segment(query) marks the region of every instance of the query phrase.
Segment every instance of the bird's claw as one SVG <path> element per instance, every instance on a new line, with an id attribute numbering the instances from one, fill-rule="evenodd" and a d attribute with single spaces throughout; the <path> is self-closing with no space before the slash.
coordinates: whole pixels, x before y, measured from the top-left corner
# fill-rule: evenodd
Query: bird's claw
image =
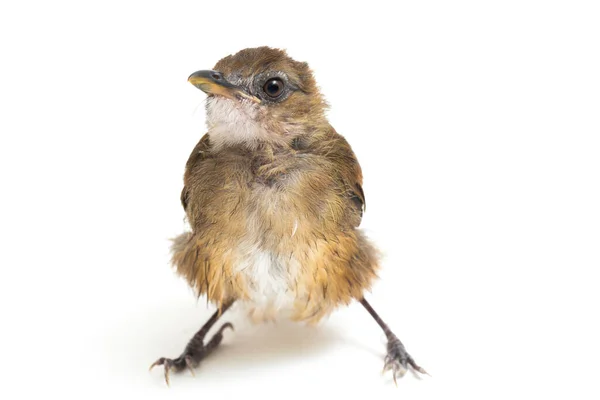
<path id="1" fill-rule="evenodd" d="M 397 379 L 403 377 L 410 368 L 422 374 L 430 375 L 423 368 L 416 364 L 413 358 L 408 354 L 403 345 L 397 338 L 393 337 L 388 343 L 388 352 L 384 360 L 384 365 L 382 374 L 391 369 L 394 382 L 397 387 Z"/>
<path id="2" fill-rule="evenodd" d="M 169 378 L 170 371 L 175 365 L 176 367 L 175 361 L 177 361 L 169 358 L 161 357 L 150 366 L 149 370 L 151 370 L 156 366 L 163 365 L 164 367 L 164 375 L 167 386 L 170 386 L 170 376 Z"/>
<path id="3" fill-rule="evenodd" d="M 180 356 L 176 359 L 161 357 L 150 366 L 151 371 L 155 366 L 164 365 L 164 372 L 165 380 L 168 386 L 170 386 L 170 374 L 171 370 L 178 372 L 182 371 L 184 369 L 188 369 L 193 376 L 195 375 L 194 367 L 198 365 L 194 360 L 190 354 Z"/>
<path id="4" fill-rule="evenodd" d="M 233 325 L 228 322 L 223 325 L 211 339 L 208 343 L 204 344 L 201 340 L 197 342 L 191 342 L 193 345 L 188 344 L 184 353 L 177 358 L 173 359 L 162 357 L 151 364 L 149 370 L 152 370 L 155 366 L 164 365 L 164 375 L 167 385 L 170 386 L 170 371 L 179 372 L 187 368 L 194 377 L 195 375 L 194 368 L 198 366 L 201 361 L 219 345 L 223 337 L 223 331 L 228 328 L 233 329 Z"/>
<path id="5" fill-rule="evenodd" d="M 194 364 L 191 356 L 187 355 L 184 359 L 187 367 L 191 374 L 195 377 Z"/>

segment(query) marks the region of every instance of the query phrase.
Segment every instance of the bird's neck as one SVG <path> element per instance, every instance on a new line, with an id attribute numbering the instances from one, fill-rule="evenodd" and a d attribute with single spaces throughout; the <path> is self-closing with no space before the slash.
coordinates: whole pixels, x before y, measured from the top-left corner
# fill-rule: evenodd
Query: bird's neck
<path id="1" fill-rule="evenodd" d="M 260 147 L 292 147 L 297 138 L 311 136 L 332 129 L 327 121 L 320 121 L 316 123 L 290 124 L 261 124 L 254 121 L 240 119 L 237 123 L 231 122 L 223 122 L 210 126 L 208 132 L 212 144 L 214 149 L 222 149 L 230 147 L 243 147 L 250 150 L 254 150 Z"/>
<path id="2" fill-rule="evenodd" d="M 276 146 L 288 146 L 298 137 L 325 130 L 330 127 L 323 113 L 312 113 L 310 119 L 277 118 L 273 115 L 266 114 L 265 111 L 248 102 L 234 102 L 227 99 L 211 98 L 207 104 L 207 126 L 212 145 L 217 149 L 242 146 L 252 150 L 260 146 L 269 145 Z"/>

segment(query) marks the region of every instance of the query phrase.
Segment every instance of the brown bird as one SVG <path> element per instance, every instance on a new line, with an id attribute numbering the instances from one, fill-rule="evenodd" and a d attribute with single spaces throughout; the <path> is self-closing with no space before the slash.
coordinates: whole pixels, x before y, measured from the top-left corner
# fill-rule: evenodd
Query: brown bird
<path id="1" fill-rule="evenodd" d="M 186 164 L 181 201 L 192 230 L 174 238 L 172 262 L 178 274 L 184 277 L 200 296 L 204 295 L 219 308 L 188 343 L 183 353 L 178 358 L 160 358 L 150 366 L 163 365 L 167 385 L 170 371 L 193 370 L 222 340 L 224 330 L 233 326 L 226 322 L 208 342 L 203 341 L 208 331 L 234 302 L 241 304 L 255 321 L 280 317 L 315 323 L 338 307 L 357 299 L 382 328 L 388 340 L 384 370 L 392 370 L 394 381 L 410 368 L 426 374 L 407 352 L 401 342 L 364 298 L 364 292 L 370 288 L 379 267 L 378 251 L 358 229 L 365 206 L 361 168 L 350 145 L 329 123 L 325 115 L 327 105 L 320 92 L 308 64 L 291 59 L 284 51 L 267 47 L 243 49 L 219 61 L 212 70 L 197 71 L 188 78 L 189 82 L 208 94 L 206 109 L 208 131 L 195 146 Z"/>

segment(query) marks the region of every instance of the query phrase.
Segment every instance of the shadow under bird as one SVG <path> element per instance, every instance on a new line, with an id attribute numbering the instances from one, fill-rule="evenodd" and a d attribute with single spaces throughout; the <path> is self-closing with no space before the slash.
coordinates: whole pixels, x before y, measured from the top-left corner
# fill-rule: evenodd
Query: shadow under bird
<path id="1" fill-rule="evenodd" d="M 240 304 L 254 321 L 282 318 L 315 323 L 338 307 L 356 300 L 362 304 L 384 331 L 388 341 L 383 370 L 391 370 L 395 381 L 410 368 L 421 373 L 426 373 L 407 352 L 402 343 L 364 298 L 364 292 L 369 290 L 379 268 L 379 253 L 358 228 L 365 208 L 361 168 L 349 144 L 329 123 L 325 115 L 327 107 L 307 63 L 295 61 L 282 50 L 265 47 L 245 49 L 221 59 L 212 70 L 197 71 L 188 78 L 189 82 L 207 94 L 206 115 L 208 130 L 192 151 L 186 164 L 181 199 L 191 230 L 175 238 L 172 247 L 172 262 L 178 274 L 185 278 L 199 296 L 204 295 L 219 308 L 189 342 L 178 358 L 160 358 L 150 366 L 163 365 L 167 385 L 170 372 L 188 369 L 193 373 L 196 366 L 221 343 L 225 329 L 233 327 L 230 323 L 223 324 L 209 341 L 204 340 L 207 333 L 225 312 L 235 303 Z"/>

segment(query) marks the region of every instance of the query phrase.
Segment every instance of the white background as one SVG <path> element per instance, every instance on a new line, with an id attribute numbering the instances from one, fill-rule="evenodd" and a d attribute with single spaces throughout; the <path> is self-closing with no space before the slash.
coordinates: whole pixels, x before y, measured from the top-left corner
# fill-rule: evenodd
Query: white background
<path id="1" fill-rule="evenodd" d="M 598 291 L 600 259 L 600 15 L 596 1 L 439 1 L 355 3 L 234 1 L 145 2 L 97 1 L 3 2 L 0 8 L 0 91 L 1 265 L 0 396 L 5 399 L 59 395 L 65 398 L 261 398 L 268 399 L 349 397 L 421 399 L 458 398 L 599 398 Z M 171 389 L 166 387 L 159 368 L 149 373 L 146 368 L 159 356 L 175 356 L 214 309 L 196 298 L 169 266 L 169 239 L 185 228 L 179 197 L 185 160 L 204 131 L 204 94 L 185 82 L 191 71 L 212 68 L 218 59 L 243 48 L 263 45 L 287 48 L 291 57 L 309 62 L 331 107 L 330 123 L 350 141 L 363 167 L 368 208 L 362 225 L 386 254 L 384 268 L 369 300 L 431 375 L 420 380 L 408 373 L 395 388 L 389 375 L 380 375 L 386 342 L 378 327 L 358 304 L 340 310 L 314 329 L 287 323 L 251 327 L 236 313 L 226 316 L 237 324 L 236 332 L 227 332 L 222 348 L 200 366 L 194 379 L 189 373 L 173 376 Z"/>

